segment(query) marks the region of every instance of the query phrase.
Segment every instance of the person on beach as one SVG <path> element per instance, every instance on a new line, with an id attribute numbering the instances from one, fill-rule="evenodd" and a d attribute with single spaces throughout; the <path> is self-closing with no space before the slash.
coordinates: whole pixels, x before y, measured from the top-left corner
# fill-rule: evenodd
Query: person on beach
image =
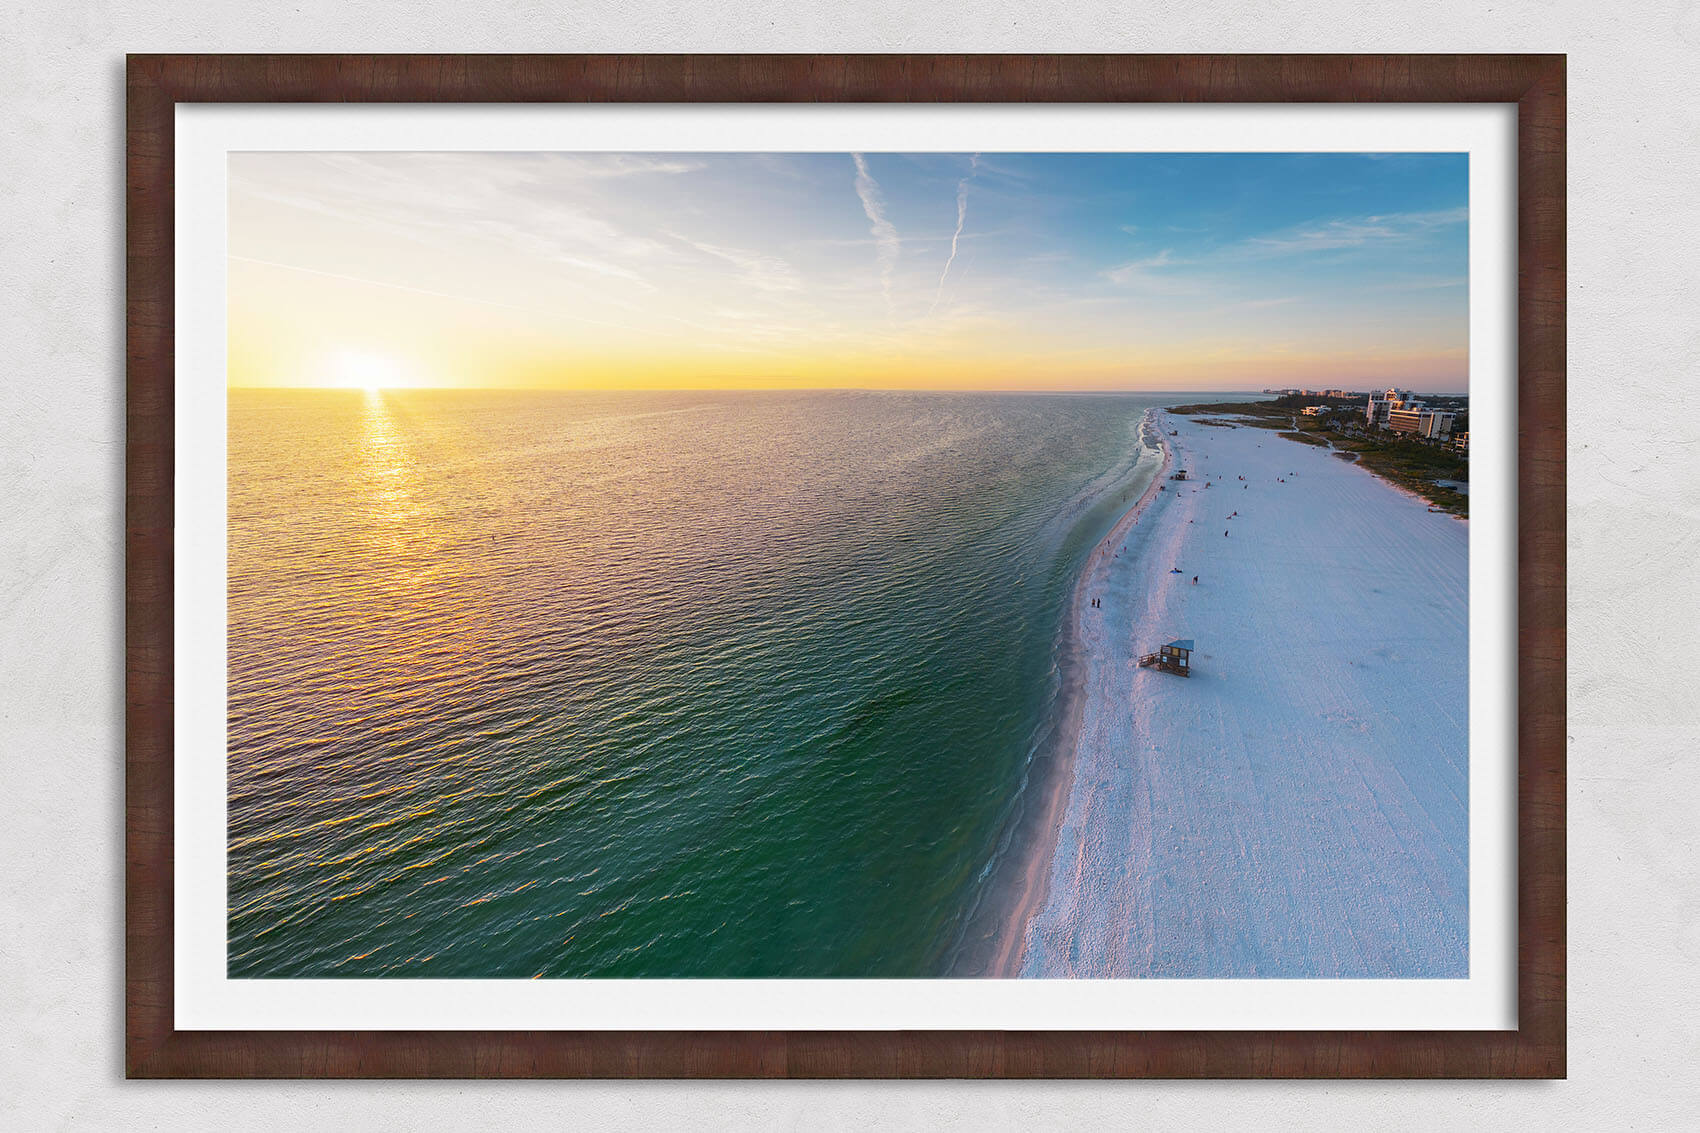
<path id="1" fill-rule="evenodd" d="M 1193 586 L 1198 584 L 1198 576 L 1193 576 L 1192 581 Z"/>

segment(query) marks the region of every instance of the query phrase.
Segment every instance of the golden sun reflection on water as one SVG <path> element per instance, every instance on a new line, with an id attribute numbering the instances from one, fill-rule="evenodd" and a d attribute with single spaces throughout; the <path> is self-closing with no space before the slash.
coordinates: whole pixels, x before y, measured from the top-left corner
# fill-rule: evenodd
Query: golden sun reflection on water
<path id="1" fill-rule="evenodd" d="M 488 556 L 468 558 L 468 546 L 478 536 L 467 527 L 454 498 L 460 486 L 445 470 L 457 464 L 458 449 L 417 418 L 404 398 L 369 389 L 364 393 L 351 469 L 353 485 L 364 506 L 351 532 L 360 548 L 349 548 L 360 566 L 356 591 L 368 625 L 383 624 L 369 643 L 378 647 L 365 662 L 377 672 L 389 674 L 400 685 L 425 686 L 474 661 L 492 648 Z"/>
<path id="2" fill-rule="evenodd" d="M 366 393 L 361 432 L 360 470 L 367 484 L 367 512 L 374 541 L 397 553 L 415 549 L 429 537 L 434 525 L 425 522 L 428 510 L 420 496 L 420 476 L 413 452 L 387 405 L 383 391 L 369 389 Z"/>

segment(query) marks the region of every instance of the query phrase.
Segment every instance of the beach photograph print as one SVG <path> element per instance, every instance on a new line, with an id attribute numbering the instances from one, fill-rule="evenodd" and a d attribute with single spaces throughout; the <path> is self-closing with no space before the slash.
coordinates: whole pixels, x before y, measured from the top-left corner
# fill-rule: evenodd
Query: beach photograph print
<path id="1" fill-rule="evenodd" d="M 1469 520 L 1469 169 L 1465 153 L 392 152 L 235 152 L 228 157 L 226 963 L 230 979 L 1079 979 L 1460 980 L 1470 977 Z"/>

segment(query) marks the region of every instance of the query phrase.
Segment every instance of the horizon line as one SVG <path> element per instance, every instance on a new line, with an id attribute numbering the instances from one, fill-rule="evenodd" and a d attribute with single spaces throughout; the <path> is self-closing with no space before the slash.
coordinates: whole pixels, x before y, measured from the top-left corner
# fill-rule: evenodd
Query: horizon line
<path id="1" fill-rule="evenodd" d="M 834 393 L 852 392 L 875 393 L 1032 394 L 1189 394 L 1237 393 L 1264 396 L 1294 396 L 1290 394 L 1269 393 L 1263 389 L 1221 387 L 1191 389 L 991 387 L 824 386 L 643 386 L 639 387 L 611 386 L 578 387 L 525 385 L 518 386 L 404 385 L 368 387 L 350 386 L 253 384 L 225 386 L 227 391 L 343 392 L 348 393 L 388 392 L 542 392 L 565 393 Z M 1447 396 L 1468 396 L 1468 389 L 1457 391 L 1430 389 L 1421 392 Z M 1377 386 L 1350 392 L 1368 394 L 1386 386 Z M 1420 389 L 1413 383 L 1408 388 Z"/>

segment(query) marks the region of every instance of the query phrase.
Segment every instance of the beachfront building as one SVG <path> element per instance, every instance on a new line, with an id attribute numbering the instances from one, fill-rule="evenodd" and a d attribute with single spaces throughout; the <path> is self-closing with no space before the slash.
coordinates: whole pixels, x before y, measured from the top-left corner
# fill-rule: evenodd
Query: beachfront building
<path id="1" fill-rule="evenodd" d="M 1428 409 L 1419 402 L 1409 406 L 1400 406 L 1389 410 L 1387 427 L 1395 432 L 1431 439 L 1444 439 L 1449 437 L 1456 414 L 1452 412 Z"/>
<path id="2" fill-rule="evenodd" d="M 1452 438 L 1452 446 L 1455 451 L 1461 454 L 1467 454 L 1468 450 L 1469 433 L 1466 431 L 1458 434 Z"/>
<path id="3" fill-rule="evenodd" d="M 1302 416 L 1316 417 L 1320 415 L 1326 407 L 1323 406 L 1305 406 L 1300 411 Z"/>
<path id="4" fill-rule="evenodd" d="M 1415 401 L 1412 391 L 1390 388 L 1383 391 L 1370 393 L 1365 415 L 1367 423 L 1374 427 L 1388 428 L 1389 416 L 1393 409 L 1416 407 L 1423 403 Z"/>

